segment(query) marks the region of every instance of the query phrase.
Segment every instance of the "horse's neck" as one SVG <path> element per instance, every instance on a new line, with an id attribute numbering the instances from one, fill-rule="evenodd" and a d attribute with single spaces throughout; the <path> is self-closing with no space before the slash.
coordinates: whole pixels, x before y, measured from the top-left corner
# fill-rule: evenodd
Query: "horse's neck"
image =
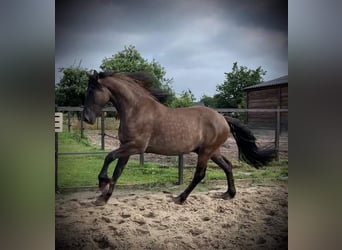
<path id="1" fill-rule="evenodd" d="M 116 99 L 112 102 L 115 107 L 117 110 L 120 121 L 124 122 L 129 124 L 136 121 L 137 116 L 141 115 L 141 112 L 154 112 L 157 110 L 164 110 L 166 107 L 162 104 L 150 98 L 146 98 L 137 96 L 135 99 L 128 99 L 130 100 L 124 99 Z"/>
<path id="2" fill-rule="evenodd" d="M 139 110 L 148 103 L 153 103 L 155 102 L 157 106 L 162 104 L 158 103 L 157 101 L 153 100 L 149 97 L 145 96 L 144 95 L 131 90 L 129 87 L 124 87 L 121 85 L 115 86 L 116 81 L 111 83 L 114 84 L 110 86 L 109 89 L 112 95 L 111 100 L 112 104 L 114 105 L 118 112 L 119 118 L 121 121 L 130 122 L 130 119 L 136 119 L 135 115 L 139 113 Z"/>
<path id="3" fill-rule="evenodd" d="M 120 93 L 113 93 L 111 100 L 111 101 L 113 105 L 117 110 L 119 117 L 120 121 L 125 121 L 131 117 L 130 113 L 131 114 L 134 113 L 139 107 L 141 102 L 138 97 L 136 98 L 135 99 L 133 95 L 127 96 L 126 96 Z"/>
<path id="4" fill-rule="evenodd" d="M 121 86 L 120 85 L 116 86 L 118 84 L 114 84 L 117 82 L 110 82 L 112 83 L 108 86 L 107 87 L 111 94 L 110 99 L 110 101 L 116 109 L 118 113 L 120 120 L 123 118 L 125 110 L 126 110 L 129 105 L 131 97 L 123 91 Z"/>
<path id="5" fill-rule="evenodd" d="M 113 105 L 116 109 L 118 114 L 119 119 L 122 121 L 125 117 L 125 106 L 122 101 L 119 100 L 114 98 L 111 98 L 111 101 Z"/>

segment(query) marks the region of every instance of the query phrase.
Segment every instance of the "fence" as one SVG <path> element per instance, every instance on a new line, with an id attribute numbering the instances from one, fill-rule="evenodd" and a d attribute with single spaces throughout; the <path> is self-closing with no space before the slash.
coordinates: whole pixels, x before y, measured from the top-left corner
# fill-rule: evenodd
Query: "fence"
<path id="1" fill-rule="evenodd" d="M 247 114 L 247 112 L 256 112 L 263 113 L 270 112 L 275 114 L 275 121 L 274 129 L 267 132 L 267 135 L 263 141 L 264 144 L 274 144 L 276 151 L 276 159 L 279 160 L 281 153 L 284 153 L 284 158 L 287 158 L 287 131 L 281 130 L 280 121 L 281 123 L 281 113 L 286 112 L 289 110 L 277 108 L 278 109 L 215 109 L 220 113 L 224 115 L 235 116 L 238 114 Z M 102 110 L 101 115 L 96 124 L 96 131 L 100 129 L 100 144 L 101 152 L 59 152 L 58 147 L 58 133 L 55 133 L 55 172 L 56 176 L 55 185 L 56 190 L 59 190 L 58 181 L 58 160 L 59 156 L 76 155 L 91 155 L 106 154 L 110 151 L 106 151 L 106 137 L 114 137 L 106 133 L 106 113 L 111 113 L 115 118 L 116 110 L 114 107 L 107 107 Z M 64 113 L 67 132 L 70 132 L 72 127 L 71 121 L 74 116 L 71 115 L 75 113 L 80 126 L 79 125 L 80 136 L 85 137 L 84 133 L 86 129 L 83 120 L 83 107 L 56 107 L 56 111 Z M 184 160 L 184 156 L 179 154 L 177 168 L 178 166 L 178 184 L 183 184 Z M 265 131 L 259 132 L 264 128 L 253 127 L 255 128 L 251 128 L 258 138 L 265 134 Z M 144 154 L 140 154 L 139 159 L 140 165 L 143 166 L 145 161 Z M 241 118 L 246 122 L 248 123 L 245 118 Z M 238 153 L 238 160 L 240 157 Z"/>

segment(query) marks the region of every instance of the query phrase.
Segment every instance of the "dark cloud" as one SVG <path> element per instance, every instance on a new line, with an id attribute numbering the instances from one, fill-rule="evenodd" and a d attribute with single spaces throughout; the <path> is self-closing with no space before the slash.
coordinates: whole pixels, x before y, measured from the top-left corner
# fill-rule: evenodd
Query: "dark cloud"
<path id="1" fill-rule="evenodd" d="M 253 68 L 260 66 L 268 71 L 266 80 L 287 74 L 287 1 L 263 1 L 185 0 L 168 1 L 154 0 L 139 1 L 125 0 L 115 0 L 89 1 L 76 0 L 72 1 L 56 1 L 56 67 L 67 67 L 82 60 L 82 67 L 98 69 L 103 58 L 111 56 L 130 44 L 135 45 L 143 57 L 150 60 L 154 58 L 166 68 L 167 77 L 174 77 L 173 85 L 177 92 L 189 88 L 194 92 L 197 97 L 205 93 L 211 95 L 215 93 L 216 85 L 222 83 L 224 79 L 224 72 L 229 72 L 235 60 L 241 65 Z M 59 73 L 56 77 L 58 82 Z"/>
<path id="2" fill-rule="evenodd" d="M 226 3 L 226 7 L 229 8 L 237 23 L 244 26 L 257 27 L 262 27 L 266 29 L 276 30 L 280 30 L 287 33 L 288 21 L 288 1 L 280 0 L 277 1 L 267 0 L 252 1 L 248 0 L 242 0 L 238 1 L 222 1 Z"/>

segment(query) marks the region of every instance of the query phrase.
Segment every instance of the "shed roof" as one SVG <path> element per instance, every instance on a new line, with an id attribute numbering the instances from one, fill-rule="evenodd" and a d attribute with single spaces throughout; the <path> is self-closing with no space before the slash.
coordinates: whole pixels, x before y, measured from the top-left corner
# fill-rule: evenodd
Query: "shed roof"
<path id="1" fill-rule="evenodd" d="M 269 81 L 259 83 L 255 85 L 244 88 L 244 90 L 248 90 L 258 88 L 273 86 L 288 83 L 288 75 L 286 75 Z"/>

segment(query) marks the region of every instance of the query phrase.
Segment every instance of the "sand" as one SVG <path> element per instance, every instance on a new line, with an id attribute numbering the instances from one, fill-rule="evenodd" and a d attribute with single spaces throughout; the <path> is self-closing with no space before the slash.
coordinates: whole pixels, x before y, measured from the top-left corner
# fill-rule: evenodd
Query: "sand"
<path id="1" fill-rule="evenodd" d="M 234 199 L 226 200 L 221 199 L 220 195 L 225 191 L 226 186 L 219 186 L 204 192 L 194 191 L 183 205 L 174 204 L 171 197 L 178 195 L 178 191 L 172 191 L 172 193 L 131 190 L 116 190 L 106 206 L 95 206 L 93 202 L 98 194 L 94 191 L 87 191 L 56 195 L 56 249 L 211 249 L 288 249 L 288 192 L 287 183 L 277 183 L 264 185 L 237 183 L 236 182 L 237 194 Z"/>

